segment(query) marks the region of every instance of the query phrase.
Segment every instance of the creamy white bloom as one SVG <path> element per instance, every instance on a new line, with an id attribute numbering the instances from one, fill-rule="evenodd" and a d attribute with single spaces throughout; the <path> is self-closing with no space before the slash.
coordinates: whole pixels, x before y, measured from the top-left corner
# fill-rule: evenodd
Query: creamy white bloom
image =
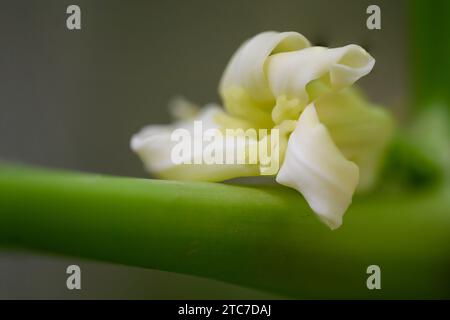
<path id="1" fill-rule="evenodd" d="M 297 190 L 303 195 L 312 209 L 331 229 L 341 226 L 343 215 L 351 203 L 355 189 L 366 190 L 374 185 L 383 153 L 392 133 L 392 122 L 385 110 L 371 104 L 356 90 L 351 87 L 356 81 L 370 72 L 375 64 L 374 58 L 358 45 L 349 45 L 339 48 L 312 47 L 305 37 L 295 32 L 264 32 L 246 41 L 232 57 L 219 84 L 219 91 L 226 111 L 211 106 L 196 116 L 213 127 L 224 128 L 262 128 L 279 130 L 280 138 L 278 142 L 280 169 L 276 176 L 277 182 Z M 173 126 L 150 126 L 132 139 L 132 148 L 140 155 L 148 170 L 166 178 L 217 181 L 234 177 L 267 174 L 267 169 L 260 165 L 238 165 L 231 167 L 217 165 L 192 167 L 176 165 L 168 161 L 171 145 L 169 132 Z M 192 129 L 186 119 L 173 125 Z M 226 143 L 223 152 L 228 152 Z"/>

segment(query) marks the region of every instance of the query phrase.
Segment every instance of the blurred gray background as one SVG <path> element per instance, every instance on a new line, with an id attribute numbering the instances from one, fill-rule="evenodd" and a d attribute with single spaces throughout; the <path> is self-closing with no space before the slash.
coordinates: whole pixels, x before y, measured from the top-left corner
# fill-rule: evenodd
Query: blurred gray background
<path id="1" fill-rule="evenodd" d="M 268 30 L 301 32 L 315 45 L 338 46 L 354 43 L 364 46 L 377 60 L 374 71 L 360 82 L 372 99 L 388 106 L 400 117 L 405 117 L 407 108 L 407 26 L 405 1 L 325 0 L 167 1 L 123 1 L 1 0 L 0 12 L 0 159 L 52 167 L 128 176 L 146 177 L 138 158 L 129 149 L 130 136 L 145 124 L 170 122 L 166 106 L 172 96 L 182 95 L 196 103 L 219 102 L 216 86 L 231 55 L 244 40 L 262 31 Z M 5 250 L 0 250 L 0 298 L 274 298 L 269 295 L 214 281 L 186 276 L 35 253 Z M 70 264 L 78 264 L 82 267 L 83 289 L 79 292 L 69 292 L 65 286 L 65 267 Z M 82 30 L 70 32 L 66 27 L 66 7 L 71 4 L 80 5 L 82 13 Z M 366 7 L 377 3 L 381 9 L 382 30 L 366 29 Z"/>

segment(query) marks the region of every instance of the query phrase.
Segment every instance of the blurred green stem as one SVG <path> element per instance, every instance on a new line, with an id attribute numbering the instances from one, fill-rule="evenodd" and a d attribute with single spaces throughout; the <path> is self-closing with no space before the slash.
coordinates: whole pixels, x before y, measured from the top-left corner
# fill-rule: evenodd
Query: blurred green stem
<path id="1" fill-rule="evenodd" d="M 222 184 L 166 181 L 114 177 L 0 165 L 0 243 L 125 264 L 208 277 L 293 297 L 314 298 L 382 298 L 450 298 L 450 214 L 450 188 L 423 193 L 396 195 L 374 195 L 357 199 L 346 214 L 343 228 L 332 232 L 318 221 L 301 196 L 295 191 L 279 186 L 237 186 Z M 372 264 L 380 265 L 382 272 L 382 291 L 371 291 L 366 288 L 366 267 Z"/>
<path id="2" fill-rule="evenodd" d="M 450 176 L 450 52 L 450 20 L 448 16 L 450 12 L 450 1 L 444 0 L 427 1 L 423 0 L 410 0 L 409 5 L 410 47 L 411 55 L 410 64 L 412 89 L 411 94 L 413 110 L 419 111 L 414 114 L 413 122 L 409 128 L 409 140 L 425 154 L 428 154 L 441 169 L 441 175 L 448 180 Z"/>
<path id="3" fill-rule="evenodd" d="M 418 0 L 411 0 L 409 3 L 410 29 L 410 47 L 412 55 L 410 61 L 413 99 L 413 103 L 418 109 L 428 108 L 430 104 L 440 104 L 450 108 L 450 21 L 449 17 L 450 11 L 450 1 L 446 0 L 436 0 L 432 1 Z"/>

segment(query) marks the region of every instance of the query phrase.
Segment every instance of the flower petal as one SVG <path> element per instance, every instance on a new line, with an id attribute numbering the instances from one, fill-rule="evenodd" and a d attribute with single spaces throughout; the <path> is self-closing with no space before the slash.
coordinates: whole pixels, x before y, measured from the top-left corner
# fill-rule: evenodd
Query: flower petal
<path id="1" fill-rule="evenodd" d="M 295 32 L 284 32 L 280 33 L 271 31 L 259 34 L 245 42 L 232 57 L 224 73 L 219 86 L 219 92 L 223 100 L 225 108 L 231 115 L 253 120 L 260 127 L 268 128 L 274 126 L 270 115 L 274 104 L 275 98 L 272 94 L 268 85 L 265 69 L 267 59 L 271 54 L 275 54 L 279 52 L 286 52 L 303 49 L 310 46 L 308 40 L 300 34 Z"/>
<path id="2" fill-rule="evenodd" d="M 264 101 L 273 99 L 266 81 L 264 67 L 266 59 L 273 53 L 299 50 L 310 46 L 309 41 L 301 34 L 294 32 L 277 32 L 269 31 L 261 33 L 246 41 L 237 51 L 233 56 L 225 70 L 219 86 L 219 91 L 222 92 L 224 88 L 231 87 L 238 87 L 242 88 L 249 93 L 250 97 L 258 101 Z"/>
<path id="3" fill-rule="evenodd" d="M 307 85 L 313 81 L 321 78 L 330 86 L 332 90 L 339 90 L 351 85 L 360 78 L 370 72 L 374 65 L 375 61 L 365 50 L 356 45 L 349 45 L 344 47 L 331 49 L 322 47 L 312 47 L 297 51 L 274 54 L 267 59 L 267 76 L 271 92 L 276 97 L 284 97 L 296 101 L 296 104 L 283 104 L 277 103 L 272 113 L 273 119 L 276 124 L 286 119 L 282 116 L 287 114 L 286 108 L 294 108 L 294 114 L 297 118 L 303 108 L 311 102 L 307 89 Z"/>
<path id="4" fill-rule="evenodd" d="M 201 140 L 206 136 L 209 129 L 217 129 L 221 128 L 215 118 L 220 118 L 223 112 L 218 106 L 212 105 L 208 105 L 201 111 L 196 119 L 192 119 L 179 121 L 171 125 L 153 125 L 145 127 L 137 134 L 132 137 L 131 144 L 132 150 L 137 153 L 143 162 L 147 170 L 160 178 L 178 180 L 211 181 L 221 181 L 237 177 L 259 175 L 259 168 L 257 164 L 218 164 L 213 163 L 209 164 L 205 163 L 203 153 L 206 148 L 214 150 L 219 150 L 223 156 L 232 151 L 236 154 L 238 154 L 237 148 L 249 148 L 254 146 L 253 141 L 245 140 L 241 142 L 242 137 L 224 137 L 222 140 L 218 139 L 212 139 L 208 142 L 202 142 L 203 148 L 196 149 L 193 145 Z M 181 163 L 175 163 L 172 155 L 173 149 L 183 143 L 187 143 L 183 147 L 187 148 L 193 152 L 186 153 Z M 190 134 L 192 138 L 189 142 L 185 141 L 177 141 L 173 139 L 172 134 L 177 129 L 183 129 Z M 202 125 L 202 134 L 200 137 L 194 133 L 194 125 L 195 121 L 200 121 Z M 196 163 L 196 159 L 201 159 L 201 163 Z"/>
<path id="5" fill-rule="evenodd" d="M 369 189 L 375 184 L 378 171 L 382 163 L 384 153 L 393 133 L 394 124 L 392 119 L 385 109 L 372 104 L 354 88 L 347 88 L 344 90 L 324 95 L 318 98 L 315 102 L 315 106 L 320 120 L 327 128 L 333 140 L 346 158 L 354 162 L 359 166 L 360 178 L 358 186 L 358 191 L 364 191 Z"/>
<path id="6" fill-rule="evenodd" d="M 276 178 L 277 182 L 297 190 L 302 194 L 315 213 L 332 229 L 338 228 L 342 223 L 342 217 L 350 204 L 359 178 L 358 165 L 346 159 L 336 146 L 324 125 L 320 123 L 314 104 L 310 104 L 303 111 L 294 130 L 289 139 L 284 161 Z"/>

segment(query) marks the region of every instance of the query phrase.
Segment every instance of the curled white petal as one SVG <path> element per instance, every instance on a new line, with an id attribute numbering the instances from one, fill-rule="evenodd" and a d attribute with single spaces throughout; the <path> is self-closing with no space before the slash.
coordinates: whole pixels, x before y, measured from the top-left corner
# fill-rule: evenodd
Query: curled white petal
<path id="1" fill-rule="evenodd" d="M 332 229 L 338 228 L 342 223 L 342 217 L 352 200 L 352 196 L 358 183 L 359 171 L 356 164 L 346 159 L 336 146 L 324 125 L 320 123 L 314 104 L 310 104 L 303 111 L 294 130 L 289 139 L 284 161 L 276 178 L 277 182 L 297 190 L 302 194 L 315 213 Z"/>
<path id="2" fill-rule="evenodd" d="M 238 87 L 244 89 L 251 97 L 257 101 L 264 101 L 273 99 L 266 80 L 265 71 L 265 63 L 267 58 L 272 54 L 279 52 L 286 52 L 303 49 L 310 46 L 309 41 L 301 34 L 294 32 L 280 32 L 267 31 L 259 34 L 245 42 L 237 51 L 233 56 L 225 70 L 219 86 L 219 90 L 223 96 L 224 88 L 233 87 Z"/>
<path id="3" fill-rule="evenodd" d="M 360 78 L 369 73 L 373 67 L 376 60 L 362 48 L 356 45 L 348 45 L 343 47 L 330 49 L 322 47 L 312 47 L 297 51 L 278 53 L 269 57 L 267 61 L 267 77 L 272 94 L 276 97 L 284 95 L 290 98 L 299 98 L 301 103 L 307 104 L 309 101 L 306 86 L 312 81 L 320 78 L 324 76 L 328 76 L 327 80 L 333 89 L 337 90 L 351 85 Z"/>
<path id="4" fill-rule="evenodd" d="M 131 149 L 138 154 L 143 162 L 146 169 L 157 176 L 165 179 L 203 181 L 221 181 L 237 177 L 259 175 L 259 169 L 257 164 L 228 164 L 206 163 L 203 161 L 204 155 L 204 148 L 197 149 L 192 147 L 192 153 L 187 153 L 183 162 L 178 163 L 174 162 L 173 153 L 174 148 L 185 142 L 174 141 L 172 134 L 178 129 L 186 130 L 193 139 L 189 143 L 189 148 L 196 143 L 195 139 L 202 139 L 209 129 L 219 129 L 219 126 L 215 119 L 224 112 L 219 107 L 214 105 L 208 105 L 198 114 L 197 118 L 178 121 L 171 125 L 151 125 L 144 128 L 138 133 L 133 136 L 131 140 Z M 233 149 L 240 148 L 248 148 L 249 142 L 246 140 L 241 143 L 237 142 L 238 137 L 225 137 L 223 140 L 213 139 L 208 143 L 202 143 L 203 147 L 207 147 L 219 150 L 225 155 Z M 194 125 L 196 121 L 201 122 L 202 126 L 202 134 L 199 136 L 194 133 Z M 195 159 L 201 159 L 201 163 L 196 163 Z M 237 154 L 238 150 L 232 150 Z"/>

